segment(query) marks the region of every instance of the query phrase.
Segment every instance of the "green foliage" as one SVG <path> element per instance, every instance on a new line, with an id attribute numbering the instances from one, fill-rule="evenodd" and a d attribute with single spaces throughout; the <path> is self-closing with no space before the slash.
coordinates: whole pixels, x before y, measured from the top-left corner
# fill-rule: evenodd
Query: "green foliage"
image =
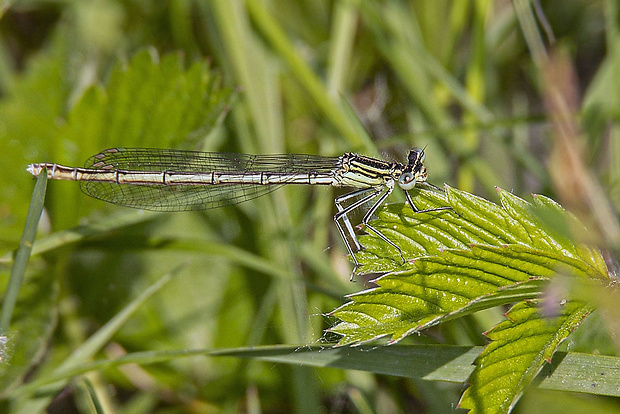
<path id="1" fill-rule="evenodd" d="M 49 49 L 32 58 L 27 70 L 19 77 L 15 76 L 3 89 L 3 98 L 0 102 L 0 111 L 1 117 L 0 140 L 3 144 L 3 155 L 0 159 L 0 170 L 5 171 L 23 171 L 24 165 L 28 165 L 27 158 L 32 156 L 41 155 L 44 149 L 53 146 L 58 129 L 57 120 L 64 115 L 65 107 L 70 91 L 67 79 L 68 75 L 66 69 L 69 52 L 62 36 L 52 39 Z M 31 193 L 32 178 L 24 174 L 2 174 L 0 204 L 5 214 L 0 215 L 0 226 L 4 229 L 0 235 L 0 247 L 5 251 L 10 247 L 14 247 L 19 240 L 27 214 Z"/>
<path id="2" fill-rule="evenodd" d="M 50 402 L 51 396 L 61 391 L 67 384 L 69 376 L 63 375 L 68 371 L 76 369 L 89 359 L 105 345 L 117 331 L 133 314 L 147 300 L 167 284 L 171 280 L 173 273 L 163 276 L 133 300 L 120 312 L 98 331 L 94 334 L 77 349 L 57 367 L 52 375 L 58 375 L 61 379 L 57 382 L 47 382 L 43 388 L 35 382 L 28 386 L 22 387 L 10 396 L 14 411 L 25 413 L 42 411 Z M 178 274 L 178 269 L 174 272 Z"/>
<path id="3" fill-rule="evenodd" d="M 432 189 L 417 189 L 414 199 L 420 209 L 450 206 L 450 210 L 415 213 L 405 204 L 381 212 L 375 226 L 402 247 L 406 262 L 402 263 L 399 254 L 376 237 L 367 236 L 363 242 L 367 248 L 359 256 L 362 271 L 377 272 L 381 269 L 380 263 L 387 264 L 391 271 L 375 280 L 377 287 L 348 296 L 352 300 L 330 313 L 342 321 L 329 330 L 342 336 L 338 344 L 343 345 L 367 342 L 388 334 L 395 343 L 406 336 L 442 322 L 493 307 L 517 302 L 506 315 L 508 320 L 497 325 L 486 334 L 491 342 L 476 360 L 476 368 L 469 379 L 470 385 L 463 396 L 459 407 L 470 409 L 472 413 L 493 413 L 508 412 L 545 363 L 550 361 L 559 344 L 593 311 L 592 306 L 570 297 L 545 297 L 545 282 L 561 275 L 579 279 L 608 281 L 606 265 L 599 251 L 576 243 L 548 226 L 541 218 L 555 222 L 571 223 L 573 231 L 586 231 L 576 219 L 547 197 L 535 196 L 533 205 L 503 190 L 499 191 L 501 206 L 447 186 L 445 196 Z"/>
<path id="4" fill-rule="evenodd" d="M 569 301 L 560 305 L 558 314 L 550 315 L 541 315 L 542 310 L 536 302 L 520 302 L 510 309 L 506 316 L 508 320 L 497 325 L 487 333 L 487 337 L 492 341 L 476 360 L 476 368 L 468 380 L 470 386 L 465 392 L 459 404 L 461 408 L 470 409 L 470 413 L 496 413 L 509 412 L 516 403 L 524 390 L 539 372 L 544 362 L 549 362 L 561 341 L 567 337 L 593 309 L 589 306 L 575 301 Z"/>
<path id="5" fill-rule="evenodd" d="M 68 115 L 67 122 L 59 129 L 57 140 L 66 144 L 71 143 L 77 150 L 70 159 L 56 150 L 48 155 L 60 163 L 65 162 L 78 166 L 87 158 L 103 149 L 117 146 L 130 147 L 177 147 L 196 148 L 198 139 L 213 130 L 221 119 L 224 109 L 231 103 L 231 90 L 221 87 L 219 77 L 208 69 L 206 62 L 198 60 L 185 70 L 181 55 L 169 54 L 160 59 L 155 50 L 149 49 L 137 53 L 126 65 L 119 63 L 111 72 L 106 87 L 95 85 L 87 89 Z M 75 187 L 60 196 L 73 201 L 75 210 L 83 209 L 82 196 Z M 59 220 L 58 224 L 63 227 L 76 224 L 69 215 L 64 217 L 70 221 Z M 63 207 L 55 205 L 50 208 L 55 214 L 66 209 L 67 201 L 62 200 Z"/>
<path id="6" fill-rule="evenodd" d="M 531 387 L 514 412 L 531 412 L 543 406 L 548 413 L 578 411 L 619 413 L 616 401 L 593 395 L 618 396 L 618 362 L 617 345 L 619 314 L 617 292 L 609 287 L 602 251 L 611 270 L 619 252 L 617 217 L 620 147 L 617 119 L 619 50 L 617 1 L 542 2 L 535 12 L 530 1 L 499 2 L 331 1 L 250 0 L 158 2 L 100 0 L 85 2 L 4 2 L 0 15 L 0 285 L 6 289 L 28 210 L 34 182 L 24 168 L 32 162 L 54 162 L 77 166 L 102 149 L 117 146 L 165 147 L 256 153 L 303 153 L 336 156 L 348 151 L 398 160 L 413 146 L 426 147 L 429 181 L 450 184 L 445 195 L 428 187 L 411 192 L 419 208 L 455 204 L 461 211 L 413 215 L 397 190 L 374 224 L 405 250 L 405 265 L 396 251 L 373 236 L 361 236 L 360 273 L 387 273 L 380 288 L 351 297 L 388 301 L 378 326 L 350 324 L 346 334 L 357 346 L 309 347 L 335 321 L 323 313 L 342 305 L 343 296 L 361 289 L 348 281 L 351 268 L 333 222 L 335 191 L 293 185 L 251 202 L 201 213 L 155 214 L 122 209 L 84 196 L 75 182 L 49 182 L 43 214 L 15 306 L 8 333 L 0 335 L 0 412 L 36 411 L 52 400 L 49 411 L 63 411 L 73 400 L 81 411 L 164 413 L 198 411 L 331 412 L 453 412 L 467 378 L 474 372 L 462 405 L 479 410 L 510 407 L 542 365 L 534 381 L 538 388 L 574 392 L 554 399 Z M 502 360 L 526 340 L 534 347 L 521 357 L 517 375 L 488 384 L 486 379 L 502 374 Z M 548 195 L 579 215 L 587 231 L 548 197 L 537 196 L 531 205 L 513 196 L 535 192 Z M 147 301 L 142 294 L 176 268 L 179 273 Z M 388 347 L 357 343 L 382 335 L 401 341 Z M 482 351 L 480 331 L 492 328 L 490 348 L 472 365 Z M 467 193 L 492 198 L 498 185 L 512 192 L 500 192 L 500 207 Z M 565 56 L 570 70 L 552 72 L 555 56 Z M 546 363 L 559 342 L 579 324 L 579 328 Z M 1 296 L 10 309 L 14 287 Z M 526 326 L 523 342 L 510 335 Z M 429 335 L 407 335 L 430 326 Z M 377 302 L 362 306 L 375 313 Z"/>

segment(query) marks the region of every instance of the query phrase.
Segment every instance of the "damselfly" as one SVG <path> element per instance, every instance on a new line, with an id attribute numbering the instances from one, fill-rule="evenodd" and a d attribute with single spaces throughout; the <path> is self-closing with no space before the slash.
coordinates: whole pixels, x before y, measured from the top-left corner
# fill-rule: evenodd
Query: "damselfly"
<path id="1" fill-rule="evenodd" d="M 338 211 L 333 218 L 357 270 L 359 263 L 354 253 L 362 249 L 347 214 L 371 202 L 361 221 L 364 227 L 398 250 L 401 260 L 405 261 L 401 248 L 369 223 L 372 216 L 397 185 L 403 190 L 408 204 L 415 213 L 449 209 L 445 207 L 419 211 L 407 191 L 427 180 L 427 171 L 424 165 L 424 151 L 416 147 L 409 151 L 407 163 L 389 162 L 352 153 L 346 153 L 339 157 L 328 157 L 294 154 L 272 155 L 258 155 L 141 148 L 113 148 L 102 151 L 88 159 L 83 169 L 51 163 L 30 164 L 28 171 L 35 176 L 47 169 L 48 178 L 79 181 L 83 192 L 97 199 L 124 206 L 159 211 L 203 210 L 238 203 L 264 195 L 285 184 L 326 185 L 353 188 L 357 190 L 334 199 Z"/>

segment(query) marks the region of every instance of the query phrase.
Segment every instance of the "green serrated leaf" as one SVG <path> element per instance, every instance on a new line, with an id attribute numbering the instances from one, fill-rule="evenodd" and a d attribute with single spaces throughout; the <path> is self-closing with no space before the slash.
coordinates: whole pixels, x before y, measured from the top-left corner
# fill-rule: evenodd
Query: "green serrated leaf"
<path id="1" fill-rule="evenodd" d="M 220 88 L 219 77 L 209 71 L 208 65 L 204 62 L 196 62 L 188 69 L 184 68 L 182 55 L 176 54 L 166 55 L 160 59 L 154 50 L 146 49 L 136 54 L 127 66 L 119 64 L 112 73 L 108 88 L 109 99 L 107 136 L 118 140 L 116 145 L 131 146 L 147 146 L 172 147 L 187 146 L 187 139 L 195 141 L 197 131 L 204 132 L 215 125 L 226 105 L 230 103 L 232 90 Z"/>
<path id="2" fill-rule="evenodd" d="M 544 226 L 536 226 L 536 218 L 530 211 L 531 204 L 504 191 L 500 191 L 501 207 L 483 199 L 448 187 L 446 196 L 430 189 L 418 189 L 414 199 L 420 209 L 448 205 L 455 210 L 416 214 L 407 206 L 389 206 L 379 213 L 379 219 L 373 225 L 401 247 L 408 262 L 403 264 L 397 251 L 377 237 L 367 236 L 361 238 L 365 249 L 357 255 L 362 271 L 388 273 L 376 280 L 378 287 L 349 296 L 352 300 L 332 313 L 343 321 L 329 330 L 342 335 L 339 345 L 359 343 L 390 335 L 392 341 L 398 341 L 407 335 L 425 328 L 430 321 L 456 314 L 466 314 L 473 301 L 497 293 L 498 289 L 535 279 L 548 279 L 558 272 L 583 278 L 606 279 L 598 260 L 583 260 L 579 247 L 564 240 L 560 244 Z M 567 216 L 564 210 L 552 207 L 556 215 Z M 589 248 L 588 253 L 593 256 L 594 251 Z"/>
<path id="3" fill-rule="evenodd" d="M 563 250 L 565 254 L 573 256 L 578 256 L 576 246 L 570 240 L 557 238 L 557 234 L 550 232 L 550 228 L 544 225 L 542 221 L 533 213 L 533 206 L 522 199 L 510 193 L 503 190 L 498 191 L 502 205 L 507 212 L 518 220 L 526 230 L 531 240 L 531 245 L 544 250 L 546 249 Z M 567 218 L 565 214 L 559 214 L 558 209 L 554 212 L 547 210 L 548 213 L 552 213 L 555 218 L 559 221 L 563 221 Z"/>
<path id="4" fill-rule="evenodd" d="M 538 217 L 542 226 L 568 249 L 575 244 L 575 240 L 583 234 L 587 234 L 587 230 L 579 220 L 573 215 L 563 209 L 562 206 L 553 200 L 543 195 L 533 195 L 534 202 L 530 210 L 534 214 Z M 607 273 L 607 268 L 604 260 L 598 248 L 585 244 L 576 244 L 576 255 L 578 256 L 603 275 Z"/>
<path id="5" fill-rule="evenodd" d="M 538 306 L 540 301 L 518 302 L 507 314 L 508 320 L 501 323 L 486 334 L 492 341 L 475 361 L 476 367 L 468 381 L 471 385 L 465 392 L 459 404 L 460 408 L 469 409 L 471 414 L 492 413 L 506 413 L 510 411 L 527 386 L 541 369 L 545 361 L 550 362 L 552 356 L 562 340 L 566 338 L 592 310 L 590 306 L 574 301 L 570 301 L 562 305 L 558 315 L 543 315 Z"/>
<path id="6" fill-rule="evenodd" d="M 232 90 L 221 87 L 219 75 L 212 73 L 206 61 L 197 61 L 186 69 L 181 54 L 170 54 L 160 57 L 152 48 L 139 51 L 128 63 L 120 63 L 112 70 L 107 85 L 94 85 L 86 89 L 68 115 L 66 123 L 61 126 L 55 139 L 63 144 L 54 148 L 58 153 L 40 156 L 66 165 L 80 165 L 89 157 L 107 147 L 148 147 L 196 149 L 197 140 L 205 137 L 207 131 L 220 122 L 232 98 Z M 90 201 L 84 201 L 77 186 L 55 188 L 48 201 L 55 225 L 61 229 L 74 226 L 76 218 L 83 215 L 81 209 L 88 208 Z"/>
<path id="7" fill-rule="evenodd" d="M 383 336 L 392 335 L 391 341 L 397 341 L 410 334 L 426 328 L 430 322 L 439 318 L 447 318 L 453 314 L 460 316 L 482 310 L 471 305 L 484 297 L 497 293 L 499 289 L 536 279 L 550 279 L 560 267 L 564 273 L 586 278 L 591 270 L 584 262 L 555 253 L 518 245 L 511 245 L 502 247 L 474 245 L 471 250 L 447 250 L 434 256 L 424 256 L 402 267 L 409 269 L 389 273 L 376 280 L 378 287 L 348 296 L 353 299 L 331 313 L 343 321 L 329 330 L 342 335 L 339 345 L 361 343 Z M 531 296 L 535 297 L 543 293 L 540 289 Z M 497 306 L 488 301 L 485 308 Z"/>
<path id="8" fill-rule="evenodd" d="M 447 186 L 445 195 L 426 187 L 411 191 L 418 209 L 449 206 L 451 210 L 415 213 L 407 206 L 388 206 L 377 213 L 379 219 L 371 224 L 402 248 L 406 262 L 402 263 L 398 250 L 372 235 L 359 237 L 366 249 L 357 254 L 361 272 L 386 273 L 375 281 L 378 287 L 348 296 L 351 300 L 331 313 L 342 321 L 328 331 L 342 335 L 339 345 L 363 343 L 383 336 L 390 336 L 392 342 L 433 325 L 495 306 L 517 303 L 507 315 L 508 320 L 489 331 L 488 336 L 492 341 L 477 361 L 470 387 L 460 405 L 480 413 L 507 412 L 560 344 L 593 309 L 582 301 L 550 297 L 542 301 L 546 282 L 559 274 L 584 281 L 609 279 L 601 254 L 594 248 L 580 244 L 546 222 L 569 223 L 575 228 L 583 227 L 575 218 L 550 199 L 538 196 L 533 204 L 502 190 L 498 190 L 501 206 Z M 541 315 L 537 303 L 546 303 Z"/>
<path id="9" fill-rule="evenodd" d="M 443 249 L 463 249 L 472 244 L 483 244 L 496 246 L 512 244 L 519 244 L 541 249 L 563 250 L 564 254 L 575 257 L 579 256 L 579 247 L 573 242 L 556 240 L 552 231 L 541 224 L 531 212 L 532 204 L 500 189 L 501 206 L 476 196 L 447 186 L 445 195 L 429 187 L 423 187 L 410 192 L 418 209 L 430 209 L 438 207 L 450 206 L 454 211 L 439 211 L 419 214 L 414 212 L 405 204 L 388 205 L 377 214 L 378 220 L 371 224 L 402 248 L 405 258 L 412 258 L 436 253 Z M 382 273 L 400 268 L 402 263 L 398 251 L 373 235 L 360 236 L 364 250 L 356 255 L 360 264 L 359 273 Z M 554 214 L 559 217 L 570 217 L 564 210 L 555 208 Z M 606 273 L 597 262 L 595 267 L 599 273 Z"/>
<path id="10" fill-rule="evenodd" d="M 39 155 L 43 149 L 51 150 L 58 145 L 53 139 L 58 127 L 58 121 L 66 112 L 66 100 L 71 91 L 69 71 L 66 71 L 70 48 L 67 33 L 61 30 L 48 39 L 45 50 L 28 56 L 27 66 L 20 70 L 11 70 L 10 81 L 3 85 L 2 96 L 0 100 L 0 141 L 3 145 L 0 160 L 0 169 L 5 172 L 0 179 L 0 208 L 3 212 L 0 216 L 0 226 L 2 230 L 0 240 L 0 249 L 6 251 L 14 249 L 18 242 L 26 216 L 32 183 L 31 175 L 23 173 L 27 158 Z M 9 58 L 0 65 L 11 65 Z"/>
<path id="11" fill-rule="evenodd" d="M 53 158 L 62 162 L 79 163 L 96 151 L 114 146 L 190 147 L 195 144 L 196 139 L 217 123 L 232 97 L 232 90 L 221 88 L 219 76 L 211 72 L 205 61 L 197 61 L 185 70 L 182 55 L 176 54 L 165 55 L 160 59 L 156 51 L 146 49 L 134 55 L 129 63 L 119 63 L 112 71 L 106 86 L 94 85 L 87 89 L 69 113 L 67 122 L 59 132 L 60 142 L 72 142 L 79 152 L 73 151 L 73 157 L 69 160 L 62 150 Z"/>

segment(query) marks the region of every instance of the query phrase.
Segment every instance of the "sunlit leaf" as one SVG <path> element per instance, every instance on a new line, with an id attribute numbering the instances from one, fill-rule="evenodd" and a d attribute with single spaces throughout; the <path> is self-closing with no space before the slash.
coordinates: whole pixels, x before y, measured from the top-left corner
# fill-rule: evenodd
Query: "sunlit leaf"
<path id="1" fill-rule="evenodd" d="M 588 305 L 574 301 L 564 303 L 558 315 L 542 315 L 535 302 L 518 302 L 506 315 L 508 320 L 500 323 L 486 334 L 492 341 L 475 361 L 476 367 L 468 381 L 471 385 L 464 393 L 459 406 L 471 410 L 470 413 L 501 413 L 508 412 L 518 400 L 524 389 L 539 372 L 545 361 L 550 362 L 553 354 L 562 340 L 566 338 L 592 310 Z"/>
<path id="2" fill-rule="evenodd" d="M 489 331 L 488 336 L 492 341 L 479 358 L 461 406 L 477 412 L 508 412 L 545 362 L 550 360 L 558 346 L 594 308 L 589 304 L 568 298 L 545 297 L 547 282 L 559 274 L 584 281 L 592 280 L 605 283 L 608 278 L 604 261 L 596 249 L 577 243 L 571 232 L 586 230 L 575 218 L 550 199 L 539 196 L 531 203 L 498 189 L 501 205 L 495 204 L 470 194 L 447 187 L 445 194 L 427 187 L 412 191 L 417 208 L 423 209 L 448 206 L 452 209 L 415 214 L 407 205 L 391 205 L 381 210 L 372 225 L 401 247 L 405 264 L 397 250 L 377 237 L 369 235 L 359 237 L 365 249 L 357 254 L 361 273 L 384 273 L 374 281 L 378 286 L 349 296 L 351 300 L 331 313 L 341 321 L 328 331 L 341 335 L 339 345 L 358 344 L 386 336 L 394 343 L 406 336 L 442 322 L 492 307 L 517 303 L 507 315 L 508 320 Z"/>
<path id="3" fill-rule="evenodd" d="M 407 262 L 403 264 L 397 251 L 376 237 L 366 236 L 360 238 L 366 249 L 358 254 L 361 272 L 390 272 L 376 280 L 378 287 L 349 296 L 352 300 L 331 313 L 343 321 L 329 330 L 343 335 L 340 345 L 367 341 L 391 334 L 393 342 L 426 327 L 427 322 L 455 313 L 465 314 L 472 301 L 497 293 L 498 289 L 535 279 L 548 279 L 560 270 L 565 274 L 583 277 L 606 278 L 604 264 L 594 251 L 576 245 L 566 240 L 557 241 L 529 209 L 532 205 L 505 191 L 499 191 L 502 206 L 448 187 L 445 195 L 428 189 L 417 190 L 414 200 L 419 210 L 448 205 L 454 210 L 415 214 L 407 205 L 391 205 L 379 213 L 379 219 L 372 224 L 401 247 Z M 569 217 L 567 213 L 547 201 L 538 202 L 538 207 L 559 216 Z"/>

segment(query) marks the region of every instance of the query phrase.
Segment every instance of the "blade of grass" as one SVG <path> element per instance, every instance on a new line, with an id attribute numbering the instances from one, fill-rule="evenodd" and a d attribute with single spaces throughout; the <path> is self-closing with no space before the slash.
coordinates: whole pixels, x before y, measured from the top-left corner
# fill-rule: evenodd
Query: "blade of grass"
<path id="1" fill-rule="evenodd" d="M 246 3 L 258 30 L 265 35 L 271 44 L 284 60 L 302 85 L 313 99 L 320 110 L 346 138 L 354 149 L 362 148 L 370 152 L 375 151 L 374 143 L 357 134 L 355 129 L 338 106 L 336 101 L 330 97 L 326 87 L 322 83 L 306 62 L 299 55 L 277 21 L 265 9 L 261 1 L 249 0 Z"/>
<path id="2" fill-rule="evenodd" d="M 522 33 L 527 44 L 532 57 L 533 62 L 540 68 L 547 61 L 548 57 L 547 51 L 545 47 L 545 43 L 538 28 L 537 22 L 529 0 L 514 0 L 514 9 L 520 25 Z"/>
<path id="3" fill-rule="evenodd" d="M 37 179 L 34 190 L 23 233 L 18 250 L 16 252 L 8 288 L 3 300 L 2 313 L 0 316 L 0 334 L 6 334 L 9 329 L 10 322 L 12 317 L 19 290 L 23 282 L 24 276 L 36 234 L 38 225 L 43 209 L 47 184 L 47 174 L 45 170 Z"/>
<path id="4" fill-rule="evenodd" d="M 276 362 L 368 371 L 376 373 L 429 380 L 461 383 L 465 381 L 473 369 L 472 361 L 483 351 L 482 347 L 434 345 L 403 345 L 386 347 L 363 346 L 359 347 L 320 349 L 281 347 L 266 347 L 255 349 L 222 350 L 211 355 L 246 357 Z M 599 395 L 620 396 L 620 357 L 561 352 L 557 352 L 550 364 L 546 364 L 537 379 L 539 388 L 544 389 L 589 393 Z"/>
<path id="5" fill-rule="evenodd" d="M 232 113 L 245 145 L 240 146 L 243 151 L 278 152 L 285 151 L 284 115 L 280 98 L 282 90 L 278 77 L 280 71 L 279 62 L 253 31 L 252 23 L 248 17 L 251 12 L 247 8 L 246 2 L 238 1 L 214 2 L 203 7 L 211 7 L 217 17 L 217 27 L 227 48 L 222 52 L 232 57 L 231 68 L 241 80 L 241 86 L 246 90 L 244 104 Z M 306 342 L 309 331 L 305 288 L 292 270 L 284 273 L 291 276 L 278 284 L 279 308 L 284 316 L 280 332 L 285 341 L 291 343 Z M 298 412 L 314 413 L 319 403 L 318 385 L 314 374 L 306 368 L 292 367 L 292 397 Z M 257 228 L 260 234 L 273 234 L 278 232 L 281 226 L 290 227 L 291 221 L 291 202 L 281 192 L 273 195 L 277 202 L 267 199 L 258 201 L 264 212 Z M 285 240 L 278 238 L 265 238 L 261 244 L 261 251 L 283 269 L 293 269 L 294 265 L 289 248 Z M 277 23 L 273 21 L 270 26 L 277 27 Z"/>
<path id="6" fill-rule="evenodd" d="M 431 80 L 436 79 L 452 92 L 455 98 L 477 118 L 482 121 L 489 121 L 491 116 L 488 110 L 474 99 L 426 50 L 417 27 L 407 20 L 408 13 L 400 6 L 395 3 L 386 8 L 366 1 L 360 10 L 369 27 L 374 33 L 380 51 L 398 75 L 411 99 L 417 106 L 432 129 L 443 129 L 453 127 L 446 110 L 435 99 L 428 99 L 431 94 Z M 456 136 L 442 134 L 437 136 L 454 153 L 466 159 L 479 180 L 490 190 L 500 180 L 485 160 L 473 156 L 470 148 Z"/>
<path id="7" fill-rule="evenodd" d="M 351 55 L 355 38 L 357 23 L 357 13 L 351 2 L 337 2 L 334 8 L 334 22 L 332 32 L 328 65 L 328 70 L 327 81 L 329 93 L 332 97 L 336 97 L 345 89 L 348 70 L 351 63 Z"/>
<path id="8" fill-rule="evenodd" d="M 473 362 L 482 351 L 483 347 L 437 345 L 397 345 L 386 347 L 367 345 L 356 347 L 328 348 L 312 346 L 288 346 L 268 346 L 241 348 L 175 350 L 133 353 L 114 360 L 100 360 L 75 366 L 62 373 L 55 373 L 34 382 L 29 387 L 42 387 L 65 378 L 77 376 L 93 370 L 106 369 L 132 363 L 147 365 L 175 360 L 179 358 L 201 356 L 212 356 L 246 358 L 287 364 L 357 370 L 395 376 L 445 382 L 464 383 L 474 369 Z M 577 353 L 557 352 L 549 364 L 546 364 L 534 384 L 541 389 L 587 393 L 597 395 L 620 396 L 620 357 Z"/>

